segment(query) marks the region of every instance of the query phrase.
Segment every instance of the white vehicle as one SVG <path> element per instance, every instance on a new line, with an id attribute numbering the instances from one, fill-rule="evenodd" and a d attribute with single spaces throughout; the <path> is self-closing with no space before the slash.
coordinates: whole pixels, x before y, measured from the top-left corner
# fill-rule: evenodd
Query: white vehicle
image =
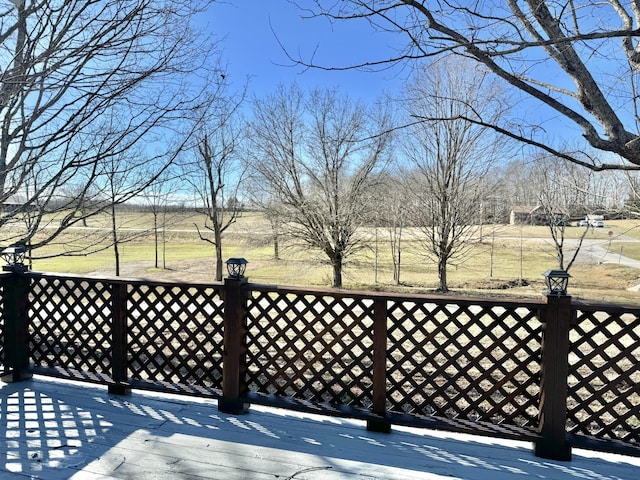
<path id="1" fill-rule="evenodd" d="M 587 215 L 584 220 L 578 221 L 578 226 L 588 226 L 596 228 L 601 228 L 605 226 L 604 221 L 604 217 L 601 215 Z"/>

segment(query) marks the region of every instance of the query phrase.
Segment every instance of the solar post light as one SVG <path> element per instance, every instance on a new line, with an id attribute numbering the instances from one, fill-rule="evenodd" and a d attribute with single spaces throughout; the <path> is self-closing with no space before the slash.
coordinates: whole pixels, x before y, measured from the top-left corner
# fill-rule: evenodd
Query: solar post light
<path id="1" fill-rule="evenodd" d="M 226 261 L 227 270 L 229 277 L 227 278 L 238 280 L 243 278 L 246 267 L 248 261 L 243 258 L 231 258 Z"/>
<path id="2" fill-rule="evenodd" d="M 566 296 L 568 283 L 570 276 L 565 270 L 559 269 L 551 269 L 544 272 L 545 282 L 547 289 L 547 295 L 554 296 Z"/>
<path id="3" fill-rule="evenodd" d="M 26 248 L 23 246 L 16 246 L 3 249 L 1 254 L 4 259 L 6 264 L 2 266 L 3 271 L 10 271 L 19 272 L 26 271 L 26 267 L 24 263 L 26 255 Z"/>

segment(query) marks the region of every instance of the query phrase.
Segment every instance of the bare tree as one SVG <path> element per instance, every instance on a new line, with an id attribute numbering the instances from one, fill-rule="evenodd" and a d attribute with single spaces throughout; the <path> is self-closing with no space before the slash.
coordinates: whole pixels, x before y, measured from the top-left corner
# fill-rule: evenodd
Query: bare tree
<path id="1" fill-rule="evenodd" d="M 626 202 L 628 198 L 628 180 L 632 174 L 637 174 L 637 172 L 623 171 L 608 171 L 595 175 L 591 175 L 591 180 L 589 188 L 589 204 L 591 208 L 602 214 L 609 216 L 616 216 L 621 214 L 624 210 Z"/>
<path id="2" fill-rule="evenodd" d="M 149 176 L 153 177 L 152 170 L 147 170 L 144 164 L 134 158 L 122 156 L 117 157 L 111 156 L 104 162 L 102 169 L 104 184 L 100 198 L 108 208 L 110 219 L 110 230 L 111 240 L 110 244 L 114 254 L 114 261 L 115 275 L 120 277 L 121 255 L 121 246 L 125 243 L 130 242 L 147 233 L 146 229 L 140 229 L 138 226 L 125 230 L 123 225 L 118 221 L 118 209 L 141 192 Z"/>
<path id="3" fill-rule="evenodd" d="M 388 113 L 383 110 L 370 110 L 333 90 L 316 90 L 306 95 L 295 85 L 288 88 L 282 86 L 272 95 L 254 101 L 254 118 L 250 128 L 252 163 L 255 189 L 263 191 L 254 195 L 264 208 L 269 210 L 270 218 L 279 217 L 281 232 L 305 246 L 320 250 L 330 262 L 333 270 L 333 287 L 341 287 L 343 268 L 346 259 L 365 246 L 364 238 L 355 236 L 367 213 L 366 191 L 372 186 L 376 173 L 386 161 L 390 139 Z"/>
<path id="4" fill-rule="evenodd" d="M 403 239 L 406 228 L 409 224 L 410 216 L 410 209 L 406 199 L 411 197 L 411 190 L 403 179 L 407 177 L 407 173 L 400 168 L 395 170 L 395 175 L 385 175 L 378 179 L 378 183 L 372 191 L 369 197 L 372 204 L 372 213 L 371 224 L 375 226 L 376 230 L 381 227 L 385 232 L 391 252 L 393 279 L 395 284 L 399 285 L 401 281 L 401 274 Z"/>
<path id="5" fill-rule="evenodd" d="M 425 254 L 437 263 L 440 291 L 448 292 L 447 267 L 453 261 L 462 262 L 470 250 L 472 238 L 481 226 L 478 207 L 482 201 L 492 190 L 492 185 L 485 180 L 490 169 L 505 151 L 504 146 L 488 128 L 466 120 L 466 117 L 493 119 L 502 114 L 501 90 L 497 84 L 473 69 L 472 65 L 455 56 L 435 61 L 416 76 L 407 93 L 407 106 L 410 116 L 425 119 L 407 131 L 406 153 L 414 168 L 414 173 L 408 180 L 414 193 L 411 220 L 424 234 L 421 238 Z M 445 117 L 457 119 L 446 121 L 436 120 Z"/>
<path id="6" fill-rule="evenodd" d="M 553 146 L 538 121 L 509 124 L 505 118 L 489 120 L 472 116 L 461 117 L 538 148 L 560 159 L 565 159 L 595 170 L 637 168 L 640 164 L 640 136 L 638 132 L 640 99 L 639 91 L 640 49 L 638 45 L 640 12 L 635 2 L 618 0 L 559 2 L 552 0 L 499 0 L 476 2 L 464 0 L 434 0 L 429 2 L 412 0 L 348 0 L 337 2 L 330 0 L 316 0 L 312 2 L 297 2 L 308 17 L 325 16 L 331 21 L 368 20 L 373 28 L 383 33 L 406 39 L 405 48 L 383 53 L 375 52 L 372 57 L 358 65 L 312 65 L 328 69 L 363 68 L 383 68 L 391 64 L 410 62 L 452 52 L 474 60 L 530 99 L 538 106 L 536 114 L 544 110 L 578 128 L 582 133 L 583 146 L 574 154 Z M 590 149 L 613 154 L 585 159 L 581 154 L 588 153 Z M 292 57 L 297 61 L 309 65 L 313 60 Z"/>
<path id="7" fill-rule="evenodd" d="M 280 230 L 280 219 L 277 215 L 275 216 L 269 216 L 269 220 L 271 229 L 273 250 L 273 259 L 277 261 L 281 260 L 280 251 L 280 239 L 281 235 Z M 265 209 L 265 213 L 269 214 L 268 213 L 273 211 L 273 209 Z"/>
<path id="8" fill-rule="evenodd" d="M 626 178 L 627 182 L 628 196 L 625 208 L 627 214 L 632 218 L 640 218 L 640 178 L 636 172 L 626 172 L 627 174 Z"/>
<path id="9" fill-rule="evenodd" d="M 532 165 L 528 172 L 528 176 L 538 193 L 538 204 L 541 209 L 544 221 L 548 228 L 553 242 L 558 267 L 568 272 L 578 256 L 589 227 L 588 223 L 583 229 L 579 237 L 576 241 L 566 239 L 566 230 L 569 226 L 572 219 L 584 218 L 585 213 L 590 211 L 589 198 L 593 173 L 579 166 L 558 164 L 553 158 L 540 157 Z"/>
<path id="10" fill-rule="evenodd" d="M 191 20 L 208 6 L 209 0 L 69 0 L 62 2 L 38 0 L 14 0 L 0 4 L 0 36 L 3 64 L 0 74 L 0 201 L 18 193 L 25 196 L 26 205 L 37 205 L 52 215 L 42 215 L 22 233 L 17 241 L 32 242 L 34 248 L 50 243 L 65 229 L 108 207 L 102 202 L 93 203 L 82 201 L 104 186 L 101 164 L 109 159 L 126 157 L 131 152 L 144 152 L 147 165 L 156 164 L 155 173 L 160 172 L 186 144 L 191 132 L 182 128 L 184 121 L 198 111 L 201 90 L 218 77 L 214 41 L 198 35 Z M 13 222 L 13 213 L 0 216 L 1 242 L 9 239 L 4 227 Z M 26 183 L 33 171 L 37 179 L 36 188 L 26 189 Z M 71 198 L 64 193 L 72 190 Z"/>
<path id="11" fill-rule="evenodd" d="M 178 179 L 173 173 L 169 174 L 168 172 L 161 176 L 152 184 L 147 187 L 141 196 L 145 201 L 149 208 L 153 217 L 154 253 L 154 262 L 155 268 L 160 268 L 160 243 L 162 243 L 162 268 L 167 269 L 166 258 L 166 229 L 174 220 L 169 215 L 168 208 L 172 200 L 179 190 Z"/>
<path id="12" fill-rule="evenodd" d="M 207 110 L 206 121 L 198 134 L 199 139 L 195 149 L 193 160 L 183 166 L 185 179 L 192 187 L 197 196 L 196 210 L 205 217 L 204 231 L 195 223 L 200 239 L 213 245 L 215 250 L 215 281 L 221 281 L 223 274 L 223 233 L 241 216 L 242 204 L 238 199 L 238 194 L 245 172 L 239 157 L 242 129 L 238 109 L 244 98 L 243 94 L 237 97 L 220 98 L 215 94 Z"/>

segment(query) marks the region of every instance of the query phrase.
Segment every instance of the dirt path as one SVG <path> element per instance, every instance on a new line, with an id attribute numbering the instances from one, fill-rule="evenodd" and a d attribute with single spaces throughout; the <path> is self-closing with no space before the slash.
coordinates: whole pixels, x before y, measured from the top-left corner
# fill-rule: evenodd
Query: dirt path
<path id="1" fill-rule="evenodd" d="M 128 262 L 121 264 L 120 269 L 120 276 L 124 278 L 135 279 L 161 280 L 174 281 L 181 281 L 197 283 L 206 283 L 213 282 L 215 274 L 212 260 L 193 259 L 180 261 L 170 262 L 167 269 L 158 269 L 154 268 L 154 262 L 150 261 Z M 88 274 L 89 276 L 102 278 L 115 276 L 115 266 L 94 271 Z"/>

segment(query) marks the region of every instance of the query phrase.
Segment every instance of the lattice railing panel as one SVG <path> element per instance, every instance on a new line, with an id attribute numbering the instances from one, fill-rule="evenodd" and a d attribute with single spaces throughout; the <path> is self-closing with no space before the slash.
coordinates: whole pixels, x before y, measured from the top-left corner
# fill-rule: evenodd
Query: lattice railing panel
<path id="1" fill-rule="evenodd" d="M 295 294 L 284 291 L 272 292 L 253 291 L 248 307 L 247 364 L 247 383 L 249 390 L 264 394 L 272 394 L 291 397 L 308 402 L 338 404 L 368 408 L 372 402 L 372 324 L 373 301 L 348 296 L 342 297 L 313 294 Z"/>
<path id="2" fill-rule="evenodd" d="M 596 436 L 602 438 L 622 440 L 631 443 L 640 444 L 640 311 L 587 311 L 583 309 L 578 311 L 576 324 L 570 333 L 571 352 L 569 362 L 568 428 L 572 433 Z"/>
<path id="3" fill-rule="evenodd" d="M 58 367 L 94 373 L 111 374 L 111 293 L 109 284 L 99 280 L 77 279 L 67 279 L 52 277 L 40 277 L 31 282 L 30 309 L 30 353 L 33 364 L 48 367 Z"/>
<path id="4" fill-rule="evenodd" d="M 161 285 L 135 284 L 130 286 L 127 309 L 129 318 L 128 333 L 129 373 L 132 378 L 157 382 L 164 382 L 218 388 L 222 386 L 223 326 L 223 308 L 219 288 L 196 286 Z"/>
<path id="5" fill-rule="evenodd" d="M 389 304 L 390 325 L 388 332 L 387 383 L 388 399 L 391 411 L 425 416 L 430 415 L 468 420 L 501 423 L 523 427 L 535 427 L 538 413 L 541 348 L 541 323 L 536 319 L 537 309 L 533 307 L 502 306 L 459 303 L 442 303 L 411 301 L 398 301 Z"/>
<path id="6" fill-rule="evenodd" d="M 0 279 L 0 366 L 3 366 L 5 363 L 5 352 L 4 348 L 5 342 L 5 329 L 4 300 L 5 290 L 4 286 L 6 279 L 4 277 Z"/>

